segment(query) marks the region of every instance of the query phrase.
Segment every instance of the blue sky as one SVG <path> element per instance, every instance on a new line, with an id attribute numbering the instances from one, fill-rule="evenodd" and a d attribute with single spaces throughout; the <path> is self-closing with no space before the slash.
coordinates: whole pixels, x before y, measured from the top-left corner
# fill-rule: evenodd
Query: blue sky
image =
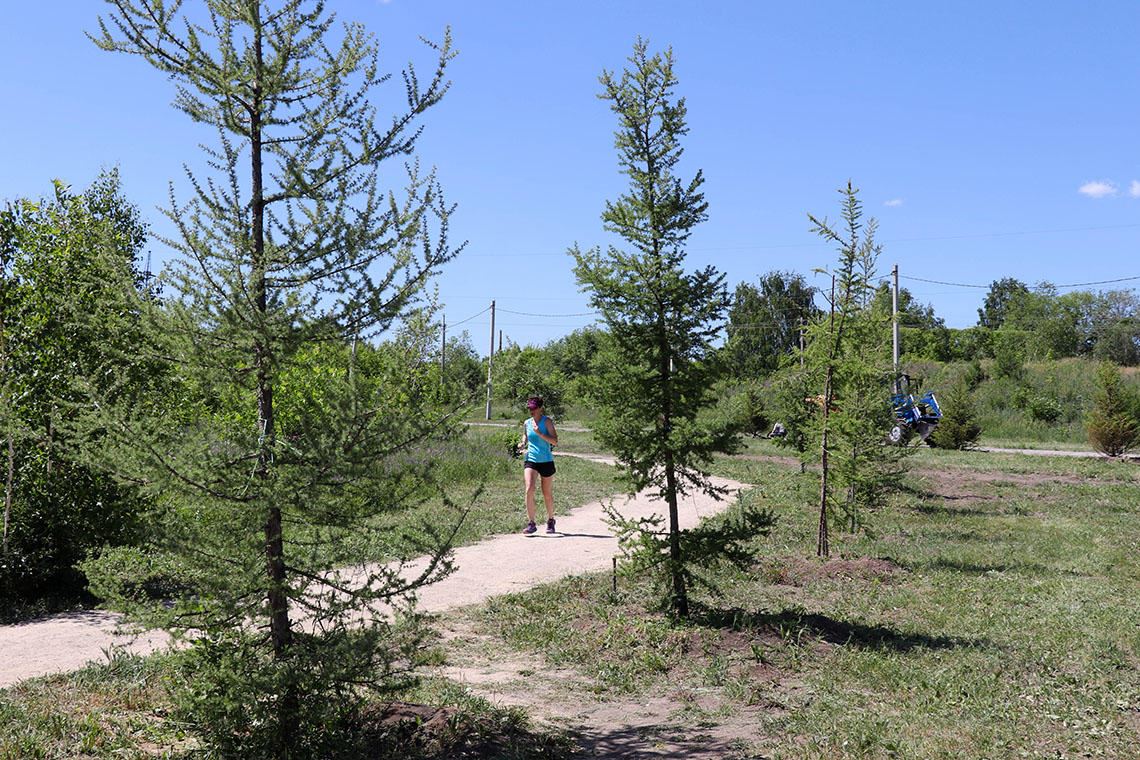
<path id="1" fill-rule="evenodd" d="M 955 328 L 972 325 L 985 290 L 921 282 L 907 277 L 980 285 L 1002 277 L 1067 284 L 1140 276 L 1140 71 L 1136 54 L 1140 4 L 1129 2 L 790 3 L 639 0 L 563 3 L 450 0 L 329 0 L 342 20 L 360 20 L 379 38 L 385 69 L 396 71 L 410 59 L 431 65 L 417 36 L 439 37 L 448 24 L 460 53 L 451 70 L 452 92 L 428 117 L 419 155 L 437 170 L 456 211 L 451 234 L 469 247 L 437 280 L 448 321 L 453 325 L 498 301 L 500 329 L 514 342 L 540 344 L 591 322 L 586 296 L 577 289 L 566 248 L 608 243 L 599 218 L 604 202 L 624 188 L 611 141 L 616 119 L 596 96 L 600 71 L 621 69 L 638 34 L 656 48 L 671 46 L 691 123 L 681 175 L 703 169 L 710 216 L 691 238 L 690 264 L 717 266 L 732 287 L 774 269 L 804 272 L 833 265 L 835 254 L 810 234 L 806 213 L 836 217 L 839 189 L 849 178 L 860 188 L 867 214 L 879 219 L 883 275 L 897 262 L 905 286 Z M 127 194 L 159 232 L 167 230 L 155 207 L 165 205 L 169 181 L 183 189 L 182 166 L 201 164 L 197 144 L 212 137 L 172 108 L 173 85 L 138 58 L 101 52 L 85 38 L 104 5 L 90 0 L 6 3 L 0 33 L 0 100 L 4 109 L 0 147 L 0 200 L 45 195 L 54 177 L 84 188 L 102 167 L 119 166 Z M 487 344 L 487 314 L 466 322 L 480 351 Z M 397 84 L 376 100 L 381 113 L 401 98 Z M 156 262 L 166 255 L 158 243 L 152 246 Z"/>

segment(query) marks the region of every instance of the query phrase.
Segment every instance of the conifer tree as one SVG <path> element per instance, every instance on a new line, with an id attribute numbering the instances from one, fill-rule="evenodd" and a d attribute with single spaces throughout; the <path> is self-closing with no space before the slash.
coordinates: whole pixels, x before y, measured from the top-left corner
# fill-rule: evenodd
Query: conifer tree
<path id="1" fill-rule="evenodd" d="M 931 444 L 937 447 L 965 450 L 975 446 L 983 430 L 978 421 L 971 390 L 966 379 L 963 378 L 950 387 L 946 393 L 941 395 L 939 400 L 943 415 L 931 436 Z"/>
<path id="2" fill-rule="evenodd" d="M 1118 457 L 1129 451 L 1140 437 L 1140 420 L 1135 417 L 1135 410 L 1139 407 L 1134 394 L 1124 385 L 1118 366 L 1105 360 L 1098 365 L 1096 376 L 1097 383 L 1093 405 L 1086 418 L 1086 425 L 1089 441 L 1096 450 L 1110 457 Z"/>
<path id="3" fill-rule="evenodd" d="M 876 263 L 882 249 L 875 240 L 877 224 L 873 218 L 865 223 L 857 189 L 849 182 L 842 190 L 842 224 L 834 225 L 826 219 L 808 215 L 818 235 L 837 246 L 839 258 L 831 294 L 831 312 L 811 326 L 806 356 L 809 371 L 814 373 L 821 388 L 815 429 L 820 443 L 817 454 L 810 451 L 805 455 L 821 463 L 820 505 L 817 554 L 829 557 L 829 514 L 835 512 L 845 517 L 851 531 L 857 529 L 860 512 L 883 501 L 884 495 L 898 484 L 907 449 L 882 445 L 884 436 L 893 419 L 889 401 L 891 378 L 889 324 L 871 308 Z"/>
<path id="4" fill-rule="evenodd" d="M 624 524 L 625 534 L 652 557 L 645 563 L 662 571 L 672 611 L 682 617 L 689 613 L 688 589 L 698 563 L 708 558 L 698 550 L 714 545 L 691 534 L 693 555 L 686 557 L 687 539 L 679 527 L 678 500 L 693 490 L 722 496 L 724 491 L 713 484 L 706 470 L 714 452 L 731 452 L 739 444 L 735 432 L 726 425 L 703 426 L 697 416 L 713 402 L 711 388 L 724 369 L 713 342 L 722 328 L 729 302 L 724 276 L 710 266 L 691 273 L 684 270 L 685 246 L 693 227 L 707 218 L 701 171 L 686 183 L 675 174 L 683 151 L 679 140 L 688 132 L 685 100 L 673 97 L 677 82 L 672 51 L 650 54 L 646 42 L 637 40 L 627 68 L 618 77 L 606 70 L 601 76 L 602 94 L 620 123 L 614 137 L 622 172 L 629 177 L 629 191 L 607 204 L 602 216 L 605 229 L 624 238 L 630 250 L 571 249 L 579 285 L 589 294 L 592 307 L 601 312 L 611 339 L 595 364 L 594 396 L 601 409 L 594 430 L 600 442 L 615 453 L 634 490 L 652 487 L 668 507 L 668 526 Z M 755 522 L 746 529 L 762 529 Z"/>
<path id="5" fill-rule="evenodd" d="M 423 287 L 455 252 L 446 241 L 449 213 L 433 171 L 425 174 L 413 158 L 422 117 L 450 87 L 444 73 L 453 56 L 449 33 L 433 48 L 434 72 L 425 82 L 406 68 L 394 116 L 380 117 L 372 99 L 387 93 L 374 38 L 355 22 L 338 28 L 322 2 L 306 0 L 207 0 L 190 10 L 177 0 L 110 0 L 93 39 L 102 49 L 138 55 L 177 83 L 176 108 L 218 135 L 206 152 L 210 175 L 187 171 L 193 195 L 180 204 L 172 187 L 168 216 L 178 233 L 166 243 L 179 255 L 168 273 L 168 299 L 141 313 L 156 329 L 154 341 L 178 372 L 181 394 L 175 399 L 136 398 L 107 412 L 105 423 L 118 439 L 116 466 L 158 495 L 164 530 L 142 565 L 167 568 L 179 593 L 169 611 L 120 578 L 106 577 L 99 590 L 148 620 L 196 634 L 180 703 L 222 755 L 277 758 L 331 756 L 355 714 L 363 686 L 387 687 L 405 672 L 417 641 L 386 609 L 446 567 L 441 547 L 425 571 L 409 579 L 387 568 L 344 569 L 344 547 L 378 514 L 424 498 L 430 486 L 430 463 L 413 453 L 440 424 L 401 367 L 375 373 L 357 372 L 355 343 L 379 336 L 422 305 Z"/>

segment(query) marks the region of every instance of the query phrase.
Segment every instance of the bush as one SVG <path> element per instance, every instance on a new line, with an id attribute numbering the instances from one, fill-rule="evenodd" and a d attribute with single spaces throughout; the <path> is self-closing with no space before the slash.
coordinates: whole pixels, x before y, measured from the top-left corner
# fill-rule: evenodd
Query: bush
<path id="1" fill-rule="evenodd" d="M 972 391 L 979 387 L 987 378 L 986 374 L 979 359 L 975 358 L 967 365 L 963 378 L 967 388 Z"/>
<path id="2" fill-rule="evenodd" d="M 505 452 L 511 459 L 519 459 L 523 454 L 523 450 L 520 445 L 522 435 L 519 427 L 515 426 L 497 431 L 493 436 L 494 447 L 496 451 Z"/>
<path id="3" fill-rule="evenodd" d="M 976 444 L 980 436 L 982 429 L 978 422 L 970 388 L 968 382 L 961 382 L 951 387 L 941 400 L 942 418 L 930 438 L 931 445 L 941 448 L 966 449 Z"/>
<path id="4" fill-rule="evenodd" d="M 1063 410 L 1058 400 L 1050 395 L 1038 394 L 1030 394 L 1027 400 L 1025 408 L 1031 419 L 1049 424 L 1057 422 L 1063 416 Z"/>
<path id="5" fill-rule="evenodd" d="M 1024 336 L 1018 331 L 1001 330 L 996 333 L 993 346 L 994 354 L 994 376 L 1000 378 L 1008 378 L 1014 380 L 1019 380 L 1023 377 L 1025 372 L 1024 363 L 1025 359 L 1024 344 Z"/>
<path id="6" fill-rule="evenodd" d="M 744 434 L 756 436 L 766 435 L 774 421 L 766 410 L 764 396 L 765 389 L 761 381 L 748 381 L 727 394 L 722 391 L 722 398 L 728 397 L 723 405 L 728 407 L 728 414 L 737 428 Z"/>
<path id="7" fill-rule="evenodd" d="M 1118 369 L 1112 362 L 1103 362 L 1097 369 L 1097 390 L 1094 400 L 1094 405 L 1087 418 L 1086 425 L 1089 441 L 1095 449 L 1109 456 L 1115 457 L 1126 453 L 1135 443 L 1140 432 L 1140 425 L 1135 415 L 1136 399 L 1124 386 Z"/>

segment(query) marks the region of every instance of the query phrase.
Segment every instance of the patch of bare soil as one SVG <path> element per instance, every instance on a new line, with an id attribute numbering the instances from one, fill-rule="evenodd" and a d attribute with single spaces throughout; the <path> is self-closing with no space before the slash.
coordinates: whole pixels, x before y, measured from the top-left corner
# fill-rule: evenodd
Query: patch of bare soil
<path id="1" fill-rule="evenodd" d="M 401 702 L 374 707 L 363 716 L 361 729 L 366 737 L 365 757 L 371 760 L 480 760 L 524 753 L 528 756 L 564 757 L 567 749 L 564 742 L 548 734 L 531 733 L 512 723 L 504 723 L 492 717 L 477 716 L 455 707 L 439 707 Z"/>
<path id="2" fill-rule="evenodd" d="M 1001 497 L 991 492 L 987 494 L 984 489 L 1005 487 L 1032 493 L 1053 484 L 1088 484 L 1089 479 L 1074 475 L 1043 473 L 989 473 L 955 468 L 914 470 L 913 474 L 920 479 L 922 496 L 943 502 L 946 510 L 966 512 L 972 509 L 971 503 L 998 501 Z M 1037 493 L 1038 499 L 1051 500 L 1050 496 Z"/>
<path id="3" fill-rule="evenodd" d="M 757 741 L 762 717 L 775 714 L 778 698 L 742 708 L 731 705 L 712 689 L 694 690 L 676 687 L 648 697 L 612 698 L 599 695 L 593 682 L 574 669 L 550 667 L 541 656 L 526 656 L 503 647 L 501 642 L 476 633 L 468 622 L 458 617 L 444 621 L 444 638 L 450 662 L 435 673 L 463 684 L 468 690 L 500 707 L 523 707 L 539 729 L 566 731 L 578 745 L 574 756 L 612 760 L 638 760 L 642 758 L 692 758 L 696 760 L 720 760 L 755 757 L 748 749 Z M 766 682 L 773 685 L 779 681 L 778 670 L 767 664 Z M 747 649 L 742 637 L 739 648 Z M 722 646 L 733 649 L 731 641 Z"/>

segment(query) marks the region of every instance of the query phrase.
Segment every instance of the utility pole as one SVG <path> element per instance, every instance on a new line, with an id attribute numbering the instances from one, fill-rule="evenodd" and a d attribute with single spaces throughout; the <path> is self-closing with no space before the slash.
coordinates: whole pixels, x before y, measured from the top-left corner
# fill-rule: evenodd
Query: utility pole
<path id="1" fill-rule="evenodd" d="M 503 331 L 500 329 L 498 333 L 498 352 L 500 353 L 502 352 L 503 336 Z"/>
<path id="2" fill-rule="evenodd" d="M 492 410 L 492 368 L 495 345 L 495 301 L 492 300 L 490 308 L 490 342 L 488 359 L 487 380 L 486 413 L 486 420 L 491 420 Z"/>
<path id="3" fill-rule="evenodd" d="M 892 291 L 892 325 L 893 347 L 892 355 L 893 359 L 893 387 L 896 394 L 900 392 L 899 379 L 899 366 L 900 338 L 898 314 L 899 286 L 899 275 L 897 262 L 892 269 L 893 286 Z"/>
<path id="4" fill-rule="evenodd" d="M 446 354 L 446 316 L 444 315 L 442 319 L 441 349 L 440 356 L 441 380 L 441 386 L 445 386 Z"/>
<path id="5" fill-rule="evenodd" d="M 805 352 L 806 348 L 805 343 L 805 331 L 806 319 L 802 315 L 799 320 L 799 346 L 800 354 L 799 358 L 800 368 L 803 369 L 805 364 Z"/>

